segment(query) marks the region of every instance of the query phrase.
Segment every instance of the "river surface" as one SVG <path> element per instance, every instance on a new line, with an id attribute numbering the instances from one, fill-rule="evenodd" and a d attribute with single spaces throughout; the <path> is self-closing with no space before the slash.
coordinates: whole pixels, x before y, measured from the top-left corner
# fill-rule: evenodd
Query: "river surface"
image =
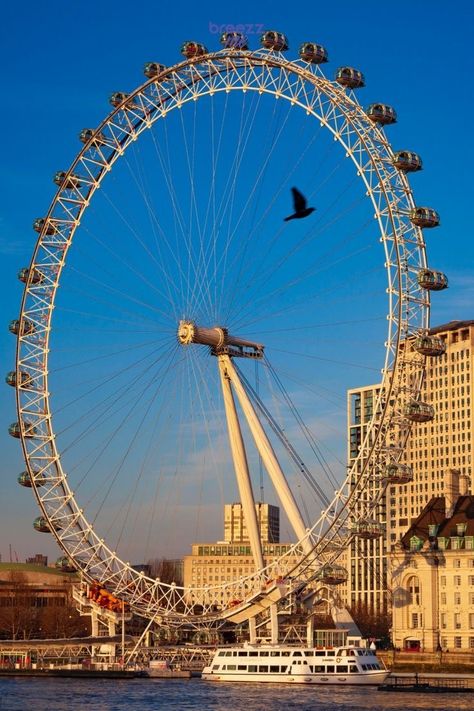
<path id="1" fill-rule="evenodd" d="M 378 711 L 406 711 L 429 710 L 451 711 L 472 710 L 474 698 L 473 693 L 447 693 L 437 694 L 381 692 L 374 687 L 311 687 L 270 684 L 241 684 L 206 682 L 199 679 L 183 680 L 139 679 L 132 680 L 35 678 L 16 678 L 0 678 L 0 711 L 160 711 L 164 710 L 235 711 Z"/>

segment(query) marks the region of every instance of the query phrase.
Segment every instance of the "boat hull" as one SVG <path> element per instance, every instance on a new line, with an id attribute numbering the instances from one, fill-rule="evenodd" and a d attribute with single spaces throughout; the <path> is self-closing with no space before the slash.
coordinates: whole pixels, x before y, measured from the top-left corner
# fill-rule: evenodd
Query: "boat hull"
<path id="1" fill-rule="evenodd" d="M 343 674 L 293 674 L 289 673 L 285 674 L 259 673 L 255 674 L 247 673 L 244 675 L 236 673 L 208 672 L 204 670 L 201 676 L 202 680 L 215 682 L 274 683 L 313 685 L 371 685 L 376 686 L 382 684 L 390 673 L 386 670 L 363 673 Z"/>

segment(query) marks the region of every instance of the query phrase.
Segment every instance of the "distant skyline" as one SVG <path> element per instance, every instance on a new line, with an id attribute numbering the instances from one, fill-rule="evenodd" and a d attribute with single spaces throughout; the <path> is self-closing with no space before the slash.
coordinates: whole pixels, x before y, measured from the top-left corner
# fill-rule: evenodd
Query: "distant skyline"
<path id="1" fill-rule="evenodd" d="M 251 46 L 257 47 L 261 26 L 286 32 L 290 45 L 289 57 L 296 57 L 300 41 L 317 41 L 328 48 L 330 62 L 324 70 L 331 78 L 337 66 L 347 64 L 363 70 L 367 87 L 357 96 L 363 105 L 380 100 L 396 107 L 399 123 L 386 131 L 394 148 L 414 150 L 423 158 L 424 170 L 410 179 L 417 204 L 435 208 L 441 215 L 441 227 L 425 233 L 429 265 L 448 274 L 450 290 L 433 298 L 432 325 L 437 325 L 455 319 L 474 319 L 474 251 L 471 220 L 473 150 L 469 132 L 472 103 L 469 80 L 473 67 L 471 44 L 473 11 L 467 2 L 447 3 L 401 1 L 392 6 L 367 1 L 357 6 L 346 0 L 331 6 L 300 8 L 294 15 L 269 3 L 210 4 L 185 8 L 168 3 L 132 14 L 126 2 L 100 2 L 95 6 L 67 7 L 55 0 L 42 6 L 29 2 L 22 4 L 21 13 L 8 6 L 3 12 L 0 49 L 2 55 L 4 108 L 1 185 L 0 236 L 3 330 L 1 356 L 4 375 L 14 367 L 14 339 L 8 332 L 8 322 L 17 316 L 22 290 L 16 272 L 29 263 L 36 236 L 31 227 L 33 220 L 46 212 L 54 192 L 52 178 L 57 170 L 66 169 L 81 146 L 76 136 L 83 127 L 96 126 L 109 111 L 108 98 L 113 91 L 129 91 L 143 81 L 142 64 L 152 60 L 170 65 L 181 60 L 179 49 L 185 39 L 196 39 L 211 48 L 218 48 L 217 26 L 245 24 Z M 1 399 L 2 449 L 0 524 L 0 553 L 4 562 L 9 559 L 9 543 L 21 562 L 40 551 L 52 560 L 61 553 L 48 536 L 34 532 L 31 521 L 40 513 L 29 491 L 18 486 L 16 476 L 24 469 L 19 445 L 7 434 L 8 425 L 16 419 L 13 391 L 5 385 Z M 170 558 L 188 552 L 192 540 L 170 540 Z M 329 322 L 338 308 L 335 303 L 325 313 L 316 315 L 319 322 Z M 367 382 L 378 382 L 377 369 L 362 373 Z M 220 513 L 213 526 L 216 533 L 223 527 Z M 289 193 L 277 211 L 291 206 Z M 201 518 L 216 516 L 203 507 Z M 348 360 L 347 353 L 339 353 L 339 361 Z M 117 191 L 126 189 L 117 181 Z M 324 198 L 317 196 L 317 208 Z"/>

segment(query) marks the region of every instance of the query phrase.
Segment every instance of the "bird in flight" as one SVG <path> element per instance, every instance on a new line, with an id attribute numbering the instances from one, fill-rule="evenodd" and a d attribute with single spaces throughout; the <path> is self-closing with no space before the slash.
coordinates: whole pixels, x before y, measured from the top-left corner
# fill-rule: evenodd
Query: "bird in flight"
<path id="1" fill-rule="evenodd" d="M 284 218 L 284 221 L 288 221 L 294 219 L 298 219 L 306 217 L 312 213 L 317 208 L 311 207 L 307 207 L 307 201 L 303 194 L 296 188 L 292 186 L 291 190 L 293 195 L 294 213 Z"/>

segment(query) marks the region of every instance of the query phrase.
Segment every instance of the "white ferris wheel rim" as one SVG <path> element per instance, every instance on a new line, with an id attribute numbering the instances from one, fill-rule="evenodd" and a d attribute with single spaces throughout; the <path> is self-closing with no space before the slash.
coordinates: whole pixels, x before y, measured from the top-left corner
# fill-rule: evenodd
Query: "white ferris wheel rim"
<path id="1" fill-rule="evenodd" d="M 351 472 L 336 492 L 333 500 L 308 533 L 313 549 L 312 564 L 335 560 L 350 538 L 349 523 L 353 518 L 357 496 L 387 459 L 388 441 L 400 443 L 408 434 L 409 426 L 401 416 L 404 404 L 417 395 L 423 374 L 423 358 L 406 361 L 398 357 L 400 341 L 428 328 L 429 302 L 426 293 L 421 294 L 416 278 L 419 269 L 427 266 L 422 230 L 410 223 L 409 212 L 415 205 L 406 176 L 392 166 L 393 152 L 383 130 L 371 122 L 353 95 L 325 78 L 320 69 L 301 60 L 289 61 L 281 53 L 264 50 L 254 52 L 225 49 L 178 63 L 142 84 L 106 117 L 66 171 L 66 177 L 79 174 L 83 190 L 77 188 L 74 201 L 59 188 L 46 216 L 30 264 L 30 273 L 36 268 L 46 273 L 47 286 L 27 282 L 22 299 L 20 323 L 33 322 L 35 333 L 19 333 L 17 352 L 17 402 L 23 451 L 37 501 L 55 539 L 89 581 L 98 580 L 129 602 L 134 610 L 146 616 L 165 615 L 184 620 L 194 607 L 186 602 L 188 590 L 156 581 L 136 571 L 101 540 L 76 502 L 56 449 L 48 387 L 48 352 L 54 302 L 67 252 L 84 210 L 110 168 L 136 138 L 169 111 L 185 103 L 219 91 L 255 91 L 271 94 L 307 112 L 328 129 L 356 166 L 373 206 L 385 252 L 388 286 L 388 334 L 379 403 L 382 410 L 381 420 L 372 422 L 353 470 L 363 461 L 357 487 L 348 497 L 347 490 Z M 272 574 L 272 566 L 246 578 L 252 586 Z M 34 381 L 34 390 L 21 387 L 21 372 L 27 369 Z M 34 426 L 38 434 L 33 438 L 25 437 L 25 421 Z M 380 497 L 380 492 L 368 499 L 366 510 L 370 514 Z M 222 616 L 210 603 L 206 618 Z M 35 486 L 38 475 L 47 481 L 46 486 Z M 225 586 L 242 591 L 241 581 Z M 287 555 L 293 554 L 302 545 L 299 540 Z M 48 225 L 54 225 L 54 236 L 48 235 Z M 276 84 L 268 67 L 281 79 Z M 102 135 L 104 143 L 98 144 L 97 137 Z M 306 566 L 302 556 L 300 571 Z"/>

